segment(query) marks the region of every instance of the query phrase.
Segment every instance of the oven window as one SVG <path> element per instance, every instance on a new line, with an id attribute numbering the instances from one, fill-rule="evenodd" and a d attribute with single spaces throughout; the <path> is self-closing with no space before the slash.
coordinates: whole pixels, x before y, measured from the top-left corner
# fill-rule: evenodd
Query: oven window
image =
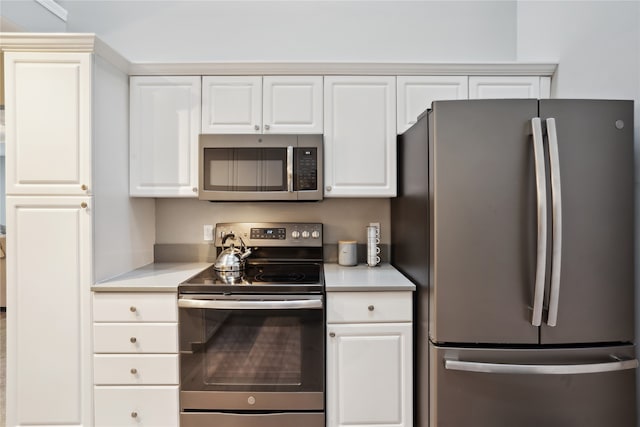
<path id="1" fill-rule="evenodd" d="M 206 191 L 235 191 L 246 192 L 287 191 L 286 175 L 287 155 L 286 148 L 206 148 L 204 152 L 204 164 L 205 168 L 204 185 Z"/>
<path id="2" fill-rule="evenodd" d="M 317 391 L 323 389 L 324 366 L 324 342 L 322 310 L 238 310 L 180 309 L 180 341 L 182 386 L 183 390 L 250 391 Z"/>

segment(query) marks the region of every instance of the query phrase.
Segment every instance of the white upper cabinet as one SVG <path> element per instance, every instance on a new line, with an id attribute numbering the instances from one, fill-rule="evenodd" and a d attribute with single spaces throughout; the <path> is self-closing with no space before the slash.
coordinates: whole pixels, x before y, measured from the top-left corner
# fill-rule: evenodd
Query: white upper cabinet
<path id="1" fill-rule="evenodd" d="M 471 76 L 469 79 L 469 99 L 523 98 L 548 98 L 548 79 L 537 76 Z M 544 89 L 542 92 L 541 87 Z"/>
<path id="2" fill-rule="evenodd" d="M 324 134 L 325 150 L 325 169 L 324 173 L 325 197 L 394 197 L 396 192 L 396 78 L 391 76 L 333 76 L 324 78 L 324 106 L 325 128 Z"/>
<path id="3" fill-rule="evenodd" d="M 6 103 L 12 107 L 6 110 L 7 135 L 6 158 L 6 195 L 88 195 L 92 190 L 91 149 L 91 123 L 92 53 L 83 53 L 6 52 L 5 59 Z M 16 138 L 20 139 L 19 144 L 15 144 Z"/>
<path id="4" fill-rule="evenodd" d="M 202 80 L 202 133 L 262 133 L 262 128 L 262 77 L 228 76 L 204 76 Z"/>
<path id="5" fill-rule="evenodd" d="M 321 134 L 323 130 L 323 78 L 319 76 L 272 76 L 263 78 L 263 133 L 298 133 Z"/>
<path id="6" fill-rule="evenodd" d="M 196 197 L 198 178 L 197 158 L 198 136 L 200 131 L 201 79 L 197 76 L 142 76 L 130 78 L 130 195 L 135 196 L 162 197 Z"/>
<path id="7" fill-rule="evenodd" d="M 315 134 L 322 133 L 323 128 L 322 111 L 322 76 L 269 76 L 265 77 L 241 76 L 204 76 L 203 80 L 202 101 L 202 133 L 306 133 Z"/>
<path id="8" fill-rule="evenodd" d="M 397 76 L 397 131 L 399 135 L 404 132 L 417 121 L 417 117 L 430 107 L 433 100 L 447 100 L 468 99 L 468 76 Z"/>

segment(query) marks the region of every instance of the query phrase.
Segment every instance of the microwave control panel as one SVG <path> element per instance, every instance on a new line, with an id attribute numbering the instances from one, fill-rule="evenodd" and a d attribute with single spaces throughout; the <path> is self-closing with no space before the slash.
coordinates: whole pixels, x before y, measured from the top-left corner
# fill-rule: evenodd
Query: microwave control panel
<path id="1" fill-rule="evenodd" d="M 296 165 L 295 172 L 296 175 L 295 180 L 294 190 L 300 191 L 307 190 L 318 190 L 317 173 L 318 164 L 317 157 L 317 148 L 310 148 L 300 147 L 295 150 L 295 161 Z"/>

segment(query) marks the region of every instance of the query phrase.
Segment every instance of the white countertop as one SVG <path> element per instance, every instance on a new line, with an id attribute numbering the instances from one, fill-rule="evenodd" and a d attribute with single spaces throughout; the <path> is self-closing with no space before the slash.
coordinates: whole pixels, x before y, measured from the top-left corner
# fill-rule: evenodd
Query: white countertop
<path id="1" fill-rule="evenodd" d="M 93 291 L 126 291 L 130 292 L 143 291 L 177 291 L 178 285 L 212 265 L 211 263 L 190 263 L 181 262 L 177 263 L 152 263 L 110 279 L 95 284 L 92 288 Z"/>
<path id="2" fill-rule="evenodd" d="M 342 266 L 338 264 L 328 263 L 324 263 L 325 287 L 327 292 L 336 291 L 415 291 L 415 285 L 397 270 L 389 264 L 382 264 L 375 267 L 370 267 L 365 264 L 360 264 L 356 266 Z"/>
<path id="3" fill-rule="evenodd" d="M 105 280 L 95 284 L 92 288 L 93 291 L 119 291 L 136 292 L 145 291 L 166 292 L 177 291 L 178 285 L 212 265 L 211 263 L 152 263 L 110 279 Z M 406 278 L 390 264 L 384 264 L 374 267 L 370 267 L 365 264 L 350 267 L 332 263 L 324 263 L 324 270 L 326 291 L 415 291 L 415 285 Z"/>

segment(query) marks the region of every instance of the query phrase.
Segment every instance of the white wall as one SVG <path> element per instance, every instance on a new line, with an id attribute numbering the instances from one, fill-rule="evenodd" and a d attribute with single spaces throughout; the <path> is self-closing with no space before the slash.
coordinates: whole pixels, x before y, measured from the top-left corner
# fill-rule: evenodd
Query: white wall
<path id="1" fill-rule="evenodd" d="M 45 8 L 34 0 L 2 0 L 0 3 L 0 15 L 3 19 L 0 22 L 0 31 L 14 31 L 19 28 L 21 31 L 38 32 L 66 32 L 66 22 Z"/>
<path id="2" fill-rule="evenodd" d="M 366 226 L 371 222 L 381 222 L 381 242 L 386 244 L 390 242 L 389 226 L 390 222 L 390 209 L 388 199 L 326 199 L 320 202 L 294 203 L 213 203 L 189 199 L 157 199 L 156 204 L 156 243 L 203 243 L 203 224 L 214 224 L 218 222 L 252 222 L 256 221 L 313 222 L 320 222 L 324 224 L 323 236 L 325 243 L 335 243 L 339 240 L 356 240 L 362 244 L 366 243 Z"/>
<path id="3" fill-rule="evenodd" d="M 69 1 L 65 3 L 69 13 L 68 30 L 97 32 L 102 39 L 128 58 L 135 61 L 269 61 L 274 60 L 297 61 L 418 61 L 426 59 L 444 61 L 498 61 L 514 59 L 516 52 L 515 33 L 516 3 L 512 1 L 294 1 Z"/>

